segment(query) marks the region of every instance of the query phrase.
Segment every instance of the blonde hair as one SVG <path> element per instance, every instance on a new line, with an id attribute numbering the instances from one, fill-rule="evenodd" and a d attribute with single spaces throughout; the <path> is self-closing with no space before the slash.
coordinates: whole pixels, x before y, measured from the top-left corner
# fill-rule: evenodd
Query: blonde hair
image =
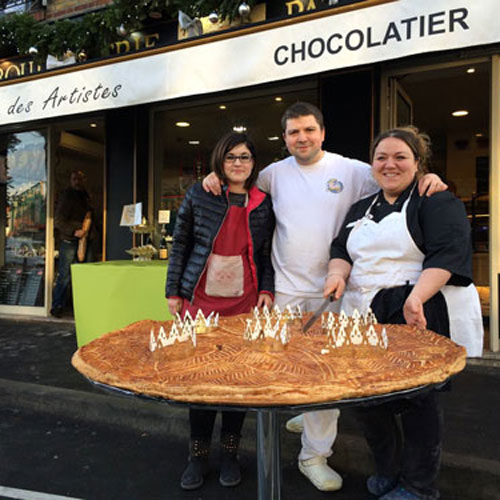
<path id="1" fill-rule="evenodd" d="M 418 170 L 417 175 L 421 176 L 429 171 L 430 160 L 432 155 L 430 138 L 426 133 L 422 132 L 415 126 L 410 125 L 408 126 L 393 128 L 379 134 L 373 142 L 370 155 L 372 163 L 374 155 L 376 149 L 382 140 L 392 137 L 399 139 L 406 143 L 413 153 L 415 160 L 418 161 Z"/>

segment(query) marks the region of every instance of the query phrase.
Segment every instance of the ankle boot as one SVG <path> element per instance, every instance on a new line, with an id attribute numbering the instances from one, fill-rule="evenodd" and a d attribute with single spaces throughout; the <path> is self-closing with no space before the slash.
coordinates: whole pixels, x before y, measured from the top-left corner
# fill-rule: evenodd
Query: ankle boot
<path id="1" fill-rule="evenodd" d="M 208 462 L 210 447 L 210 442 L 208 441 L 195 439 L 190 441 L 190 453 L 187 466 L 182 475 L 181 480 L 181 487 L 185 490 L 194 490 L 199 488 L 203 485 L 204 479 L 207 474 L 209 469 Z"/>
<path id="2" fill-rule="evenodd" d="M 221 468 L 219 480 L 220 484 L 225 487 L 232 487 L 238 485 L 241 481 L 241 474 L 240 467 L 237 456 L 240 438 L 239 435 L 229 433 L 221 436 Z"/>

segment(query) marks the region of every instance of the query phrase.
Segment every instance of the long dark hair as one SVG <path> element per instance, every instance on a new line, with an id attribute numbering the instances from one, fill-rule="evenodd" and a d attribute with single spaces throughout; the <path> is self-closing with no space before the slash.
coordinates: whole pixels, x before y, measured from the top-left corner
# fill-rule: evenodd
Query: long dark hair
<path id="1" fill-rule="evenodd" d="M 255 184 L 258 174 L 256 151 L 254 144 L 245 133 L 240 133 L 232 132 L 223 136 L 216 144 L 212 152 L 210 164 L 213 172 L 215 172 L 220 179 L 227 183 L 227 179 L 224 172 L 224 159 L 226 154 L 231 150 L 237 146 L 243 144 L 248 148 L 252 156 L 254 164 L 251 172 L 245 183 L 244 187 L 247 191 Z"/>

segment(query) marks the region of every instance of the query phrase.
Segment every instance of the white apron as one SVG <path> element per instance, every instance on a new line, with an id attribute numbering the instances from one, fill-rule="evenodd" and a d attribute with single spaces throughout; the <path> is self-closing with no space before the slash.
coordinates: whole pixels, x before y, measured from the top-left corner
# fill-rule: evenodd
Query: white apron
<path id="1" fill-rule="evenodd" d="M 416 283 L 421 273 L 424 256 L 413 240 L 407 226 L 407 209 L 411 194 L 403 205 L 401 212 L 393 212 L 376 224 L 372 219 L 371 210 L 378 198 L 376 197 L 362 218 L 352 224 L 353 228 L 347 240 L 347 250 L 354 264 L 351 271 L 342 301 L 342 308 L 349 316 L 355 308 L 362 314 L 366 312 L 376 294 L 381 289 Z M 444 286 L 441 290 L 446 300 L 450 322 L 450 335 L 452 340 L 466 348 L 468 356 L 482 356 L 483 326 L 479 298 L 476 288 L 472 284 L 467 287 L 451 286 Z"/>

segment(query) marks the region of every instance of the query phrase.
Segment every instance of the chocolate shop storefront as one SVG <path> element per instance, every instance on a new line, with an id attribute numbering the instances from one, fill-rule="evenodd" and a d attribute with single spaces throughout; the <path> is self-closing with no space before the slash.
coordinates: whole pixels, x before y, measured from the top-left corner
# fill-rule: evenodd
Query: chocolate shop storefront
<path id="1" fill-rule="evenodd" d="M 479 289 L 487 333 L 486 344 L 491 351 L 499 351 L 500 201 L 500 4 L 495 0 L 421 0 L 368 0 L 276 19 L 262 21 L 134 53 L 0 82 L 0 314 L 48 315 L 55 270 L 54 209 L 58 190 L 64 187 L 70 170 L 84 169 L 98 219 L 100 240 L 97 250 L 101 262 L 126 260 L 134 237 L 128 228 L 119 226 L 124 205 L 141 202 L 143 214 L 155 228 L 154 243 L 159 237 L 158 211 L 171 210 L 167 231 L 171 235 L 176 211 L 188 186 L 207 173 L 210 150 L 219 136 L 229 130 L 246 130 L 256 142 L 261 166 L 287 155 L 281 138 L 280 117 L 286 106 L 300 99 L 318 104 L 326 117 L 325 149 L 367 161 L 370 141 L 377 132 L 387 127 L 412 123 L 429 134 L 433 142 L 433 168 L 465 204 L 472 228 L 475 282 Z"/>

